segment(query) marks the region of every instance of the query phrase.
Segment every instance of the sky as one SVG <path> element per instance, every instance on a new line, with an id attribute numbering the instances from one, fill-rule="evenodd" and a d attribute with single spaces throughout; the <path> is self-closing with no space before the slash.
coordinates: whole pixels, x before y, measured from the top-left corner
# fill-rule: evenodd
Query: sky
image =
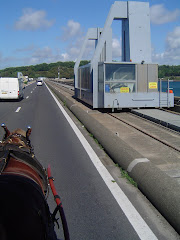
<path id="1" fill-rule="evenodd" d="M 1 11 L 0 16 L 0 69 L 11 67 L 33 65 L 44 63 L 49 63 L 61 61 L 76 61 L 83 43 L 83 40 L 89 28 L 94 28 L 99 27 L 103 28 L 111 6 L 115 0 L 92 0 L 88 1 L 82 0 L 6 0 L 0 0 Z M 143 2 L 149 2 L 150 7 L 152 62 L 157 63 L 160 65 L 164 64 L 171 65 L 180 65 L 180 0 L 140 0 Z M 113 21 L 112 27 L 113 31 L 112 48 L 113 46 L 113 59 L 121 60 L 121 21 Z M 93 41 L 89 41 L 84 57 L 84 59 L 90 59 L 94 48 Z"/>

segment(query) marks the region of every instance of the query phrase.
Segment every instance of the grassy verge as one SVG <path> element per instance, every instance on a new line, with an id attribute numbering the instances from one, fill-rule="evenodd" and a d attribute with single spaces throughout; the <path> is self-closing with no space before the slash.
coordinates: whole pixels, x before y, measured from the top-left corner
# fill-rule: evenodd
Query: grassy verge
<path id="1" fill-rule="evenodd" d="M 137 188 L 138 186 L 136 182 L 129 176 L 128 172 L 123 169 L 124 168 L 119 167 L 119 166 L 117 163 L 116 166 L 120 169 L 121 175 L 121 177 L 126 179 L 128 183 L 132 184 L 133 186 Z M 100 148 L 106 152 L 104 148 L 103 147 L 93 135 L 94 134 L 89 133 L 90 137 L 92 137 L 96 144 L 98 144 Z"/>
<path id="2" fill-rule="evenodd" d="M 102 146 L 94 136 L 93 134 L 89 133 L 89 136 L 92 137 L 96 144 L 98 144 L 101 149 L 104 150 L 103 146 Z M 86 130 L 87 130 L 87 129 L 86 128 Z"/>
<path id="3" fill-rule="evenodd" d="M 121 176 L 122 178 L 126 178 L 127 182 L 128 182 L 133 185 L 133 186 L 138 187 L 137 183 L 129 176 L 128 172 L 123 169 L 124 168 L 119 167 L 118 163 L 117 165 L 116 163 L 117 168 L 118 166 L 121 172 Z"/>

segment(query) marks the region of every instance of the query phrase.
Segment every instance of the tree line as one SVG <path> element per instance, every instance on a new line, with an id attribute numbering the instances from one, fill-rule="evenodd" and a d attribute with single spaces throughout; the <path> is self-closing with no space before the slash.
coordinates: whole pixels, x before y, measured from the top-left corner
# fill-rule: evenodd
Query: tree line
<path id="1" fill-rule="evenodd" d="M 24 76 L 28 76 L 30 78 L 46 77 L 49 78 L 58 78 L 58 70 L 60 74 L 60 78 L 73 79 L 74 77 L 74 66 L 75 62 L 71 61 L 66 61 L 68 62 L 63 62 L 49 63 L 51 64 L 44 63 L 36 65 L 26 66 L 16 67 L 12 67 L 0 70 L 0 77 L 17 77 L 17 72 L 22 72 Z M 164 78 L 179 79 L 180 81 L 180 65 L 174 66 L 165 65 L 162 65 L 158 66 L 158 77 L 160 78 Z M 82 61 L 81 60 L 80 66 L 81 66 L 86 64 L 90 62 L 86 60 Z"/>
<path id="2" fill-rule="evenodd" d="M 180 81 L 180 65 L 176 65 L 175 67 L 175 65 L 171 66 L 167 65 L 162 65 L 158 67 L 158 74 L 159 78 L 164 78 L 179 79 Z"/>
<path id="3" fill-rule="evenodd" d="M 75 62 L 71 61 L 66 61 L 68 62 L 63 62 L 49 63 L 51 64 L 44 63 L 36 65 L 25 66 L 17 67 L 13 67 L 7 68 L 0 70 L 0 77 L 17 77 L 17 73 L 21 71 L 24 76 L 28 76 L 30 78 L 46 77 L 49 78 L 58 78 L 58 70 L 60 74 L 60 78 L 74 79 L 74 68 Z M 90 62 L 85 60 L 83 61 L 81 61 L 80 65 L 84 65 Z"/>

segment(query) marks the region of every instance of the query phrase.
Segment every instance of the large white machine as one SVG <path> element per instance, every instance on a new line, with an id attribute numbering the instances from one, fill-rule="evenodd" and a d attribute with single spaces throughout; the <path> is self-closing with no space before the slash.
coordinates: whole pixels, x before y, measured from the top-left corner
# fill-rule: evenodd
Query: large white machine
<path id="1" fill-rule="evenodd" d="M 135 1 L 122 2 L 116 1 L 112 6 L 110 10 L 103 29 L 101 28 L 90 28 L 87 33 L 78 58 L 74 67 L 75 83 L 75 97 L 89 104 L 94 108 L 126 108 L 161 107 L 174 107 L 174 94 L 169 92 L 169 88 L 167 92 L 163 92 L 158 87 L 158 65 L 152 63 L 151 56 L 150 16 L 149 2 L 133 2 Z M 114 20 L 118 20 L 122 21 L 122 62 L 116 62 L 112 61 L 112 30 L 111 25 Z M 79 65 L 89 40 L 95 40 L 95 49 L 94 54 L 89 64 L 81 67 Z"/>

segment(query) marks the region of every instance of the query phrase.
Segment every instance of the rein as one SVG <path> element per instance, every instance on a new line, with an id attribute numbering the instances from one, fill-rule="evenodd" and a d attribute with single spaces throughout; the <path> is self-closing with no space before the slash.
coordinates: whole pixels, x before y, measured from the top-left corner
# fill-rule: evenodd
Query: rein
<path id="1" fill-rule="evenodd" d="M 5 150 L 2 158 L 0 158 L 0 175 L 1 175 L 4 169 L 5 168 L 9 158 L 9 152 L 7 149 L 6 152 Z"/>

